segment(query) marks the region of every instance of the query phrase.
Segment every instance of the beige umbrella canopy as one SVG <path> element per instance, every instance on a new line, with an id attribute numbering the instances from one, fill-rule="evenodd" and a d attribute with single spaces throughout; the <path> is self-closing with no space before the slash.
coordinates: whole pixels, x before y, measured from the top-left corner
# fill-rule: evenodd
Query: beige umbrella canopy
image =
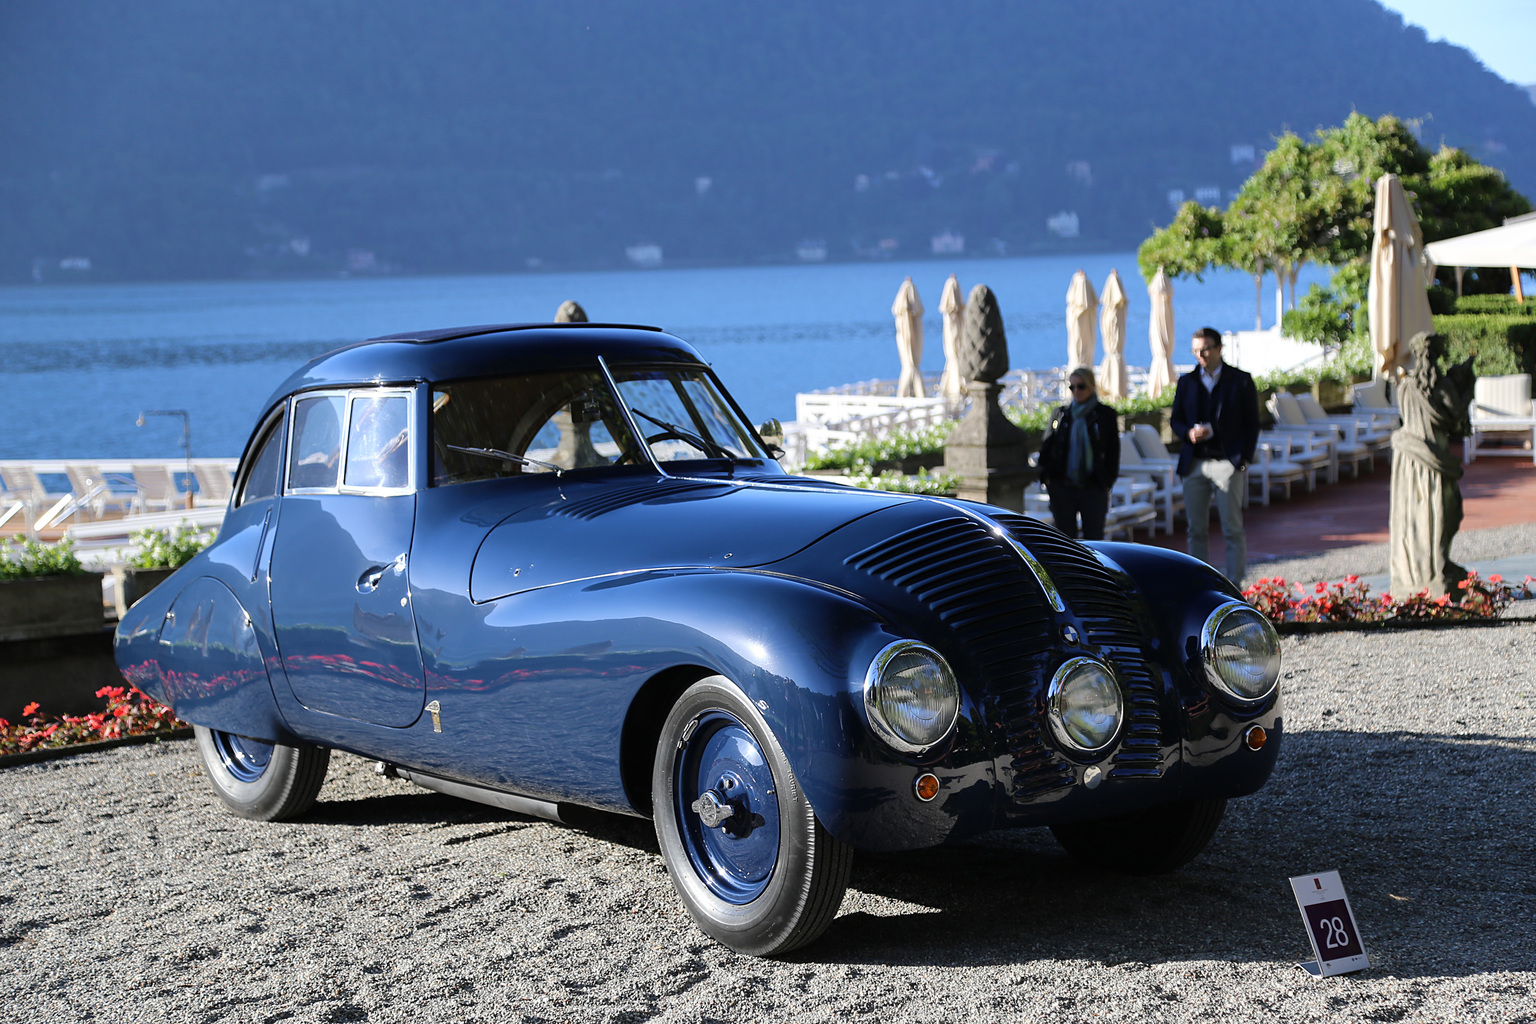
<path id="1" fill-rule="evenodd" d="M 963 384 L 958 366 L 958 345 L 962 330 L 966 305 L 956 274 L 951 274 L 945 283 L 939 308 L 942 318 L 945 361 L 939 387 L 939 395 L 952 404 L 957 404 L 963 400 Z"/>
<path id="2" fill-rule="evenodd" d="M 1094 353 L 1095 309 L 1098 304 L 1098 298 L 1085 273 L 1080 268 L 1073 276 L 1066 297 L 1066 317 L 1068 340 L 1068 369 L 1092 366 Z"/>
<path id="3" fill-rule="evenodd" d="M 1112 269 L 1101 294 L 1099 326 L 1104 346 L 1105 358 L 1098 375 L 1098 391 L 1102 397 L 1121 401 L 1127 396 L 1128 386 L 1126 361 L 1124 356 L 1128 299 L 1117 271 Z"/>
<path id="4" fill-rule="evenodd" d="M 1410 357 L 1409 340 L 1417 333 L 1434 331 L 1427 295 L 1428 272 L 1422 261 L 1423 242 L 1421 229 L 1399 178 L 1393 174 L 1383 174 L 1376 185 L 1368 300 L 1368 314 L 1376 377 L 1389 377 Z"/>
<path id="5" fill-rule="evenodd" d="M 1149 329 L 1149 340 L 1151 352 L 1151 365 L 1148 384 L 1150 395 L 1155 398 L 1164 390 L 1174 384 L 1176 377 L 1172 355 L 1175 333 L 1172 286 L 1163 268 L 1159 267 L 1148 288 L 1151 310 Z"/>
<path id="6" fill-rule="evenodd" d="M 924 308 L 910 276 L 904 279 L 892 308 L 892 313 L 895 319 L 898 351 L 902 367 L 896 393 L 898 397 L 926 397 L 919 367 L 923 348 L 923 332 L 922 319 Z"/>

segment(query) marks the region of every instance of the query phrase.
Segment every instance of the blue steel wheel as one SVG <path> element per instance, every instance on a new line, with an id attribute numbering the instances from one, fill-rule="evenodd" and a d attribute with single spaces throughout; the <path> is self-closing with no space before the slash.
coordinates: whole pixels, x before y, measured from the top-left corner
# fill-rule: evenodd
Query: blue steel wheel
<path id="1" fill-rule="evenodd" d="M 212 732 L 215 749 L 225 770 L 238 781 L 252 784 L 263 775 L 270 765 L 275 748 L 273 744 L 221 732 Z"/>
<path id="2" fill-rule="evenodd" d="M 276 744 L 203 727 L 194 726 L 198 747 L 215 793 L 229 809 L 240 816 L 257 820 L 284 820 L 300 816 L 313 805 L 328 768 L 329 750 L 325 748 Z"/>
<path id="3" fill-rule="evenodd" d="M 749 903 L 765 891 L 777 860 L 780 832 L 779 809 L 773 774 L 766 755 L 746 725 L 727 712 L 718 710 L 700 715 L 690 736 L 677 751 L 675 810 L 682 825 L 682 840 L 692 866 L 712 892 L 725 901 L 739 905 Z M 713 818 L 728 813 L 715 828 L 709 826 L 695 804 L 714 806 Z"/>
<path id="4" fill-rule="evenodd" d="M 827 928 L 841 903 L 852 861 L 852 850 L 825 830 L 804 798 L 782 750 L 757 709 L 730 681 L 716 675 L 692 685 L 672 708 L 662 728 L 653 769 L 653 809 L 659 842 L 673 885 L 702 931 L 739 952 L 765 956 L 783 953 L 813 941 Z"/>

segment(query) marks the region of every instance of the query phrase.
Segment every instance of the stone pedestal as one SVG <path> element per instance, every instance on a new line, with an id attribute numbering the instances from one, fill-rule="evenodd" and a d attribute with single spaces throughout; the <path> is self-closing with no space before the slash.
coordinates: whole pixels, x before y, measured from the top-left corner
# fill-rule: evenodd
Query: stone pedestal
<path id="1" fill-rule="evenodd" d="M 999 406 L 1000 384 L 972 381 L 967 390 L 973 398 L 972 408 L 966 417 L 952 432 L 945 446 L 945 470 L 959 477 L 958 497 L 983 502 L 1020 512 L 1024 510 L 1024 490 L 1038 475 L 1027 466 L 1028 446 L 1025 432 L 1008 420 Z"/>

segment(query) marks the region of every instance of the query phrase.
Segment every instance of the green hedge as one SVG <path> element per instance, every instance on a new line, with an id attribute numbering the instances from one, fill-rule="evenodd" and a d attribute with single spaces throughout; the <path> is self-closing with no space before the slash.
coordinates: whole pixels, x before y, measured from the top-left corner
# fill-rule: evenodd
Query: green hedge
<path id="1" fill-rule="evenodd" d="M 1496 375 L 1522 373 L 1536 374 L 1536 318 L 1510 315 L 1457 313 L 1457 315 L 1435 317 L 1436 331 L 1447 338 L 1447 361 L 1455 363 L 1475 353 L 1474 371 L 1479 375 Z M 1465 297 L 1457 308 L 1468 301 Z"/>
<path id="2" fill-rule="evenodd" d="M 1511 294 L 1481 294 L 1464 296 L 1453 301 L 1454 312 L 1459 315 L 1474 314 L 1496 314 L 1536 316 L 1536 295 L 1527 298 L 1522 306 Z"/>

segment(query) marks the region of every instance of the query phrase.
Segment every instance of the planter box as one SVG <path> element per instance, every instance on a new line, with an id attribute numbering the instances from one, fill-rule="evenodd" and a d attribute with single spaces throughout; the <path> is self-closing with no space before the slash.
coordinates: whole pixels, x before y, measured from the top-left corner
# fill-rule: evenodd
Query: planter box
<path id="1" fill-rule="evenodd" d="M 1328 412 L 1346 411 L 1352 406 L 1352 393 L 1349 385 L 1330 379 L 1321 379 L 1312 386 L 1311 391 L 1315 399 Z"/>
<path id="2" fill-rule="evenodd" d="M 73 576 L 56 576 L 0 581 L 0 641 L 33 639 L 96 633 L 104 627 L 102 584 L 102 573 L 85 573 Z"/>
<path id="3" fill-rule="evenodd" d="M 149 569 L 130 567 L 116 567 L 112 569 L 115 582 L 115 602 L 119 620 L 143 596 L 170 577 L 177 570 L 170 568 L 155 568 Z"/>
<path id="4" fill-rule="evenodd" d="M 1170 424 L 1172 412 L 1171 406 L 1145 412 L 1126 414 L 1119 417 L 1119 425 L 1121 432 L 1128 432 L 1134 425 L 1143 424 L 1152 426 L 1158 433 L 1165 446 L 1171 446 L 1179 440 L 1174 437 Z"/>

